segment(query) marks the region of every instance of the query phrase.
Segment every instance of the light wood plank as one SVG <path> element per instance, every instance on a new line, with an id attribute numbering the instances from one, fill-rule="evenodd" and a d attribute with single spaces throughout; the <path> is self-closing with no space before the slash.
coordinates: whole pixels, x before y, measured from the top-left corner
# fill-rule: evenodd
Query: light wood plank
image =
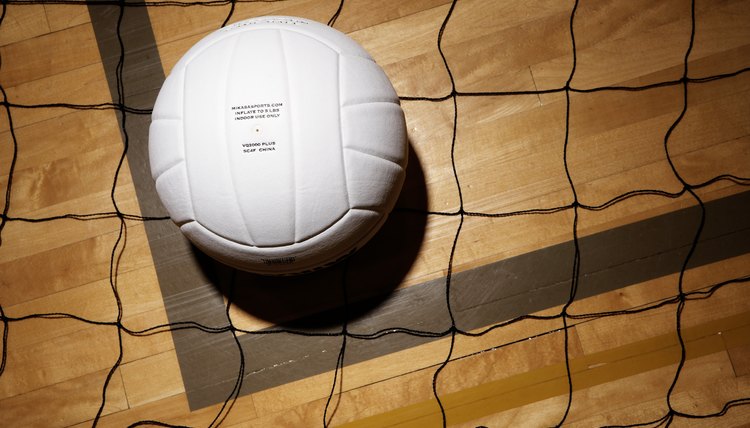
<path id="1" fill-rule="evenodd" d="M 444 69 L 443 62 L 436 50 L 438 30 L 441 22 L 448 10 L 448 5 L 436 7 L 383 24 L 353 32 L 350 35 L 353 39 L 363 45 L 376 62 L 382 67 L 390 79 L 399 95 L 406 96 L 422 95 L 427 96 L 442 96 L 450 91 L 448 76 Z"/>
<path id="2" fill-rule="evenodd" d="M 457 3 L 455 13 L 446 29 L 443 43 L 445 52 L 459 91 L 509 91 L 538 89 L 530 72 L 530 65 L 563 56 L 570 57 L 571 47 L 567 34 L 572 3 L 568 1 L 534 1 L 530 3 L 496 2 L 482 0 Z M 529 7 L 536 9 L 534 14 L 528 14 Z M 474 58 L 484 58 L 479 64 Z M 470 27 L 472 31 L 460 31 Z"/>
<path id="3" fill-rule="evenodd" d="M 110 262 L 112 251 L 119 234 L 119 229 L 81 241 L 75 242 L 53 249 L 2 263 L 0 267 L 4 273 L 0 280 L 6 304 L 11 305 L 41 297 L 91 282 L 106 279 L 108 283 L 110 272 Z M 119 274 L 147 266 L 150 262 L 148 243 L 145 238 L 143 226 L 131 226 L 129 230 L 125 256 L 121 259 L 118 269 Z M 103 223 L 104 219 L 97 222 Z M 116 223 L 116 219 L 110 221 Z"/>
<path id="4" fill-rule="evenodd" d="M 33 38 L 50 32 L 50 27 L 46 18 L 43 12 L 43 5 L 29 5 L 28 7 L 14 8 L 7 8 L 3 21 L 2 29 L 0 31 L 0 46 L 5 46 L 17 42 Z"/>
<path id="5" fill-rule="evenodd" d="M 194 412 L 190 412 L 185 394 L 178 394 L 133 408 L 118 412 L 114 412 L 101 418 L 98 426 L 117 428 L 130 425 L 142 421 L 159 421 L 181 426 L 209 426 L 221 409 L 222 404 L 207 407 Z M 238 399 L 231 411 L 227 416 L 222 426 L 228 426 L 254 419 L 255 415 L 251 396 L 246 396 Z M 91 426 L 91 420 L 72 426 L 72 428 L 83 428 Z"/>
<path id="6" fill-rule="evenodd" d="M 419 202 L 417 198 L 402 198 L 402 203 L 404 207 L 444 212 L 456 212 L 459 206 L 458 192 L 450 161 L 453 107 L 451 103 L 447 101 L 434 104 L 430 103 L 406 102 L 402 104 L 406 116 L 408 137 L 413 154 L 409 160 L 409 169 L 414 169 L 420 171 L 424 177 L 422 183 L 415 179 L 413 183 L 407 181 L 406 187 L 402 192 L 418 195 L 426 192 L 427 202 L 425 207 L 418 206 Z M 437 123 L 433 122 L 436 117 L 441 118 Z"/>
<path id="7" fill-rule="evenodd" d="M 62 219 L 47 222 L 33 223 L 22 221 L 11 221 L 3 231 L 10 241 L 0 252 L 0 259 L 2 263 L 33 255 L 42 245 L 48 250 L 53 250 L 74 243 L 119 230 L 119 221 L 115 218 L 105 218 L 93 220 L 84 220 Z M 52 207 L 46 207 L 40 210 L 27 213 L 29 219 L 43 219 L 63 215 L 70 213 L 77 214 L 114 213 L 114 208 L 112 203 L 110 190 L 105 190 L 94 194 L 87 195 L 83 198 L 65 201 Z M 138 215 L 137 203 L 132 185 L 126 185 L 125 197 L 117 196 L 118 206 L 126 213 Z M 13 217 L 12 207 L 9 215 Z M 137 226 L 137 221 L 132 224 Z"/>
<path id="8" fill-rule="evenodd" d="M 18 141 L 18 152 L 16 162 L 16 170 L 20 171 L 88 153 L 97 149 L 110 147 L 122 150 L 122 144 L 120 138 L 120 131 L 114 111 L 69 111 L 60 109 L 56 111 L 57 115 L 49 120 L 34 123 L 27 126 L 19 126 L 14 121 L 16 137 Z M 10 164 L 11 151 L 3 151 L 0 155 L 0 162 L 4 165 Z M 6 131 L 0 135 L 3 141 L 7 141 L 10 137 L 10 133 Z M 7 171 L 3 170 L 2 176 L 7 177 Z M 75 146 L 69 143 L 75 141 Z M 14 113 L 21 110 L 13 110 Z"/>
<path id="9" fill-rule="evenodd" d="M 750 392 L 750 385 L 739 381 L 734 375 L 729 356 L 723 352 L 696 359 L 691 359 L 687 361 L 681 372 L 674 390 L 675 398 L 673 404 L 676 410 L 696 414 L 707 414 L 720 412 L 727 401 L 747 397 Z"/>
<path id="10" fill-rule="evenodd" d="M 640 384 L 633 381 L 632 377 L 658 369 L 664 369 L 652 379 L 660 385 L 657 389 L 667 390 L 675 373 L 680 354 L 676 339 L 668 340 L 669 334 L 654 338 L 573 358 L 570 364 L 574 389 L 574 410 L 579 408 L 588 411 L 601 408 L 594 401 L 602 399 L 602 391 L 618 389 L 616 382 L 625 378 L 631 378 L 625 385 L 633 390 L 629 399 L 638 398 Z M 518 416 L 518 408 L 557 396 L 567 396 L 567 379 L 563 363 L 545 367 L 498 381 L 484 383 L 472 388 L 466 388 L 457 393 L 442 395 L 450 423 L 478 422 L 477 416 L 485 415 L 496 423 L 500 414 L 511 409 L 510 417 Z M 719 333 L 724 326 L 744 326 L 748 321 L 746 316 L 725 318 L 721 321 L 686 329 L 687 357 L 691 364 L 700 367 L 708 358 L 709 364 L 716 372 L 700 374 L 696 384 L 701 386 L 709 378 L 717 379 L 717 372 L 731 382 L 735 382 L 727 354 Z M 359 420 L 349 426 L 421 426 L 440 422 L 440 415 L 433 403 L 423 402 L 412 406 L 404 406 L 393 412 Z M 693 394 L 695 386 L 684 385 L 677 394 L 689 395 L 687 389 Z M 556 422 L 561 419 L 566 399 L 558 409 Z M 604 385 L 600 392 L 591 389 Z M 730 388 L 735 397 L 738 390 Z M 725 394 L 715 402 L 727 398 Z M 639 421 L 643 418 L 644 414 L 638 414 Z M 572 423 L 578 416 L 571 416 Z M 628 417 L 635 416 L 629 412 Z M 547 418 L 554 416 L 548 413 Z"/>
<path id="11" fill-rule="evenodd" d="M 130 407 L 136 407 L 168 397 L 185 392 L 177 358 L 174 352 L 170 351 L 130 362 L 121 366 L 122 379 Z"/>
<path id="12" fill-rule="evenodd" d="M 457 245 L 454 263 L 457 271 L 465 270 L 492 262 L 505 259 L 544 247 L 569 241 L 572 237 L 573 213 L 569 210 L 553 214 L 536 216 L 523 216 L 503 218 L 470 217 L 464 220 L 464 225 Z M 536 230 L 545 232 L 537 234 L 526 233 L 530 230 Z"/>
<path id="13" fill-rule="evenodd" d="M 0 379 L 0 398 L 7 398 L 26 393 L 51 385 L 103 370 L 112 367 L 117 359 L 117 329 L 113 326 L 94 326 L 71 334 L 58 336 L 51 340 L 22 347 L 17 346 L 11 326 L 9 333 L 7 370 Z M 29 320 L 23 322 L 39 324 L 41 328 L 55 329 L 55 320 Z"/>
<path id="14" fill-rule="evenodd" d="M 58 31 L 77 26 L 83 24 L 90 23 L 90 17 L 87 9 L 75 5 L 55 4 L 45 4 L 44 7 L 45 14 L 51 31 Z"/>
<path id="15" fill-rule="evenodd" d="M 0 48 L 0 54 L 6 59 L 16 57 L 17 61 L 4 61 L 0 76 L 6 87 L 12 87 L 25 83 L 81 68 L 99 62 L 99 53 L 91 26 L 84 24 L 54 33 L 24 40 Z M 26 55 L 29 52 L 34 52 L 33 56 Z"/>
<path id="16" fill-rule="evenodd" d="M 365 28 L 372 27 L 443 5 L 450 2 L 447 0 L 417 0 L 406 2 L 385 2 L 374 0 L 353 0 L 345 3 L 344 8 L 341 13 L 335 24 L 335 28 L 345 33 L 350 33 Z"/>
<path id="17" fill-rule="evenodd" d="M 455 159 L 465 210 L 499 212 L 564 205 L 573 201 L 563 162 L 565 93 L 522 96 L 459 98 Z M 544 426 L 557 424 L 568 400 L 561 332 L 525 339 L 561 327 L 560 319 L 545 322 L 527 320 L 475 338 L 457 337 L 451 360 L 437 381 L 450 423 L 459 426 Z M 666 391 L 676 371 L 675 304 L 641 314 L 578 322 L 569 332 L 574 394 L 567 426 L 588 426 L 642 422 L 666 412 Z M 569 23 L 572 1 L 539 0 L 528 3 L 483 0 L 458 1 L 443 36 L 442 47 L 459 91 L 560 89 L 569 77 L 572 63 Z M 102 382 L 117 355 L 117 330 L 68 319 L 12 322 L 9 330 L 8 365 L 0 381 L 0 426 L 90 426 L 99 404 Z M 598 204 L 630 189 L 651 188 L 675 191 L 682 188 L 665 159 L 663 136 L 682 108 L 680 85 L 640 92 L 571 93 L 568 167 L 581 203 Z M 118 315 L 109 281 L 109 261 L 119 228 L 118 219 L 6 224 L 0 249 L 0 305 L 13 317 L 39 312 L 66 312 L 94 320 L 113 320 Z M 12 109 L 19 146 L 10 215 L 36 218 L 75 212 L 111 211 L 110 189 L 122 145 L 116 112 Z M 73 5 L 10 5 L 0 31 L 1 81 L 13 104 L 110 102 L 111 98 L 86 8 Z M 639 85 L 680 78 L 689 34 L 689 1 L 619 1 L 581 2 L 574 20 L 578 63 L 572 86 Z M 717 412 L 730 399 L 750 396 L 747 284 L 731 284 L 704 300 L 689 300 L 681 317 L 688 359 L 671 400 L 676 409 L 692 413 Z M 450 92 L 450 83 L 437 47 L 438 32 L 449 8 L 449 0 L 397 2 L 347 0 L 336 25 L 368 49 L 389 75 L 400 95 L 443 96 Z M 448 338 L 355 364 L 346 364 L 332 401 L 333 424 L 391 426 L 441 422 L 432 390 L 432 375 L 448 354 Z M 748 74 L 709 83 L 689 84 L 688 113 L 670 138 L 669 149 L 679 173 L 693 184 L 720 174 L 750 175 Z M 144 419 L 206 427 L 221 409 L 221 404 L 190 411 L 170 333 L 163 332 L 146 336 L 123 335 L 123 365 L 113 378 L 101 426 L 125 426 Z M 452 167 L 453 100 L 439 102 L 403 101 L 410 142 L 424 178 L 409 184 L 398 206 L 453 213 L 459 209 L 459 194 Z M 572 210 L 550 215 L 494 219 L 465 217 L 452 268 L 459 272 L 572 239 Z M 745 0 L 697 1 L 697 31 L 688 71 L 693 78 L 750 67 L 750 8 Z M 337 356 L 332 353 L 328 372 L 239 398 L 223 426 L 321 426 Z M 128 243 L 119 267 L 117 282 L 123 306 L 123 325 L 136 331 L 168 322 L 143 224 L 128 221 Z M 215 7 L 156 7 L 148 9 L 164 71 L 168 72 L 185 50 L 224 21 L 231 6 Z M 637 197 L 598 212 L 579 210 L 579 238 L 696 204 L 688 195 L 675 199 L 652 196 Z M 400 288 L 444 277 L 460 217 L 428 216 L 421 247 Z M 644 305 L 677 294 L 677 273 L 574 302 L 569 313 L 619 310 Z M 237 3 L 232 21 L 265 14 L 305 16 L 326 23 L 338 6 L 338 0 Z M 720 281 L 748 275 L 748 254 L 686 271 L 683 290 L 694 291 Z M 130 213 L 147 213 L 154 207 L 139 207 L 127 163 L 116 188 L 118 206 Z M 750 416 L 750 406 L 732 409 L 722 419 L 674 421 L 676 426 L 743 426 Z M 7 118 L 1 115 L 0 127 L 0 204 L 4 199 L 11 149 Z M 723 181 L 696 192 L 706 202 L 748 190 Z M 270 324 L 233 306 L 232 319 L 239 328 L 260 329 Z M 361 271 L 377 278 L 382 262 Z M 542 311 L 550 316 L 561 312 L 561 306 Z M 373 259 L 387 259 L 381 250 L 371 252 Z M 442 282 L 434 293 L 446 293 Z"/>
<path id="18" fill-rule="evenodd" d="M 74 199 L 82 199 L 92 193 L 106 193 L 110 191 L 113 185 L 113 177 L 119 161 L 119 156 L 122 152 L 122 147 L 106 146 L 99 149 L 25 169 L 18 169 L 14 172 L 11 202 L 13 213 L 17 216 L 24 216 L 28 213 Z M 124 174 L 118 180 L 118 184 L 125 185 L 131 182 L 130 174 Z M 7 183 L 7 177 L 1 177 L 0 186 L 5 187 Z"/>
<path id="19" fill-rule="evenodd" d="M 11 86 L 4 85 L 10 102 L 25 105 L 66 103 L 86 105 L 108 103 L 112 101 L 101 63 L 95 63 L 45 77 Z M 68 113 L 70 110 L 55 108 L 46 108 L 42 109 L 12 109 L 14 127 L 18 129 L 27 125 L 55 118 Z"/>
<path id="20" fill-rule="evenodd" d="M 93 419 L 101 405 L 103 385 L 109 370 L 102 370 L 90 374 L 54 384 L 23 394 L 0 400 L 0 412 L 2 412 L 2 420 L 12 422 L 18 426 L 31 427 L 68 426 Z M 128 405 L 119 370 L 114 375 L 107 389 L 107 400 L 102 415 L 110 414 L 127 409 Z"/>
<path id="21" fill-rule="evenodd" d="M 135 361 L 150 356 L 174 350 L 174 345 L 171 334 L 166 328 L 157 333 L 145 335 L 137 335 L 123 334 L 123 347 L 124 351 L 123 362 Z M 127 328 L 133 331 L 140 331 L 152 328 L 158 326 L 166 325 L 169 323 L 164 308 L 135 315 L 129 315 L 126 311 L 123 321 L 123 325 Z"/>
<path id="22" fill-rule="evenodd" d="M 572 200 L 572 195 L 561 159 L 564 143 L 564 127 L 565 105 L 561 103 L 551 104 L 536 108 L 537 96 L 522 96 L 518 98 L 468 98 L 459 100 L 459 117 L 455 159 L 467 210 L 482 212 L 506 212 L 534 208 L 549 208 L 569 204 Z"/>

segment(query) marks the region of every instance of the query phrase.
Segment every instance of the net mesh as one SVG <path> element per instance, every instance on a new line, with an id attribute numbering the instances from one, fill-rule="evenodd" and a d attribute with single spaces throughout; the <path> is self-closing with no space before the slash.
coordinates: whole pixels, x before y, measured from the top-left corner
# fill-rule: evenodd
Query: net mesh
<path id="1" fill-rule="evenodd" d="M 117 80 L 117 100 L 95 104 L 56 103 L 42 104 L 27 103 L 22 99 L 11 99 L 1 85 L 3 104 L 11 148 L 10 163 L 4 166 L 7 179 L 4 204 L 0 221 L 0 245 L 3 245 L 3 229 L 12 222 L 36 224 L 69 220 L 92 222 L 117 219 L 119 228 L 111 248 L 109 267 L 109 283 L 118 311 L 115 320 L 103 321 L 64 312 L 34 313 L 7 315 L 0 306 L 3 334 L 0 375 L 14 368 L 8 364 L 9 334 L 19 325 L 35 319 L 55 320 L 70 319 L 87 324 L 115 327 L 119 353 L 102 386 L 100 407 L 92 419 L 95 426 L 102 416 L 108 397 L 107 391 L 123 359 L 123 340 L 125 336 L 137 338 L 185 329 L 197 329 L 209 334 L 232 333 L 240 356 L 236 383 L 208 426 L 219 426 L 227 418 L 239 396 L 245 376 L 245 355 L 238 339 L 239 334 L 286 334 L 312 336 L 321 335 L 341 338 L 341 346 L 333 368 L 333 379 L 320 422 L 324 427 L 331 423 L 344 367 L 348 340 L 378 340 L 390 334 L 403 334 L 421 337 L 447 339 L 444 360 L 434 369 L 432 388 L 444 427 L 448 422 L 438 381 L 455 358 L 454 352 L 457 339 L 463 337 L 481 337 L 514 324 L 530 320 L 560 321 L 558 332 L 564 336 L 563 351 L 567 378 L 567 400 L 559 410 L 556 425 L 564 425 L 570 413 L 578 386 L 571 368 L 571 327 L 579 323 L 613 317 L 626 317 L 667 309 L 673 312 L 674 331 L 680 348 L 680 356 L 665 398 L 667 411 L 654 419 L 635 421 L 626 426 L 667 426 L 676 420 L 721 418 L 734 407 L 750 404 L 750 396 L 726 401 L 717 411 L 709 413 L 688 413 L 674 406 L 673 395 L 687 360 L 686 340 L 683 334 L 683 314 L 689 302 L 713 298 L 719 290 L 730 285 L 739 286 L 750 281 L 750 276 L 741 276 L 688 289 L 684 285 L 685 277 L 704 228 L 706 215 L 705 202 L 699 191 L 719 183 L 730 182 L 740 186 L 750 186 L 750 178 L 730 173 L 717 174 L 699 182 L 689 181 L 674 160 L 673 137 L 688 113 L 688 96 L 697 88 L 715 81 L 736 78 L 750 71 L 747 67 L 713 75 L 699 76 L 690 73 L 689 66 L 696 39 L 696 1 L 681 2 L 690 15 L 690 29 L 684 34 L 685 48 L 679 77 L 641 85 L 582 87 L 574 85 L 578 57 L 576 19 L 579 1 L 575 1 L 569 12 L 570 67 L 564 85 L 530 90 L 465 91 L 457 88 L 456 70 L 461 67 L 444 50 L 443 41 L 452 18 L 462 4 L 454 0 L 449 6 L 437 33 L 436 48 L 450 82 L 450 90 L 443 95 L 400 94 L 404 105 L 423 103 L 447 103 L 450 107 L 450 162 L 453 179 L 458 196 L 458 209 L 449 211 L 417 210 L 418 215 L 457 218 L 457 223 L 445 268 L 444 294 L 451 327 L 440 331 L 426 331 L 396 326 L 365 334 L 350 330 L 345 318 L 340 331 L 319 333 L 281 328 L 259 332 L 238 327 L 231 319 L 232 292 L 226 305 L 227 325 L 216 328 L 192 321 L 168 323 L 135 329 L 123 323 L 123 305 L 118 284 L 120 260 L 126 247 L 128 228 L 134 222 L 170 221 L 166 217 L 132 214 L 122 209 L 116 193 L 130 142 L 125 124 L 131 115 L 149 115 L 152 111 L 126 106 L 123 70 L 127 54 L 120 29 L 127 7 L 165 8 L 190 7 L 219 8 L 227 12 L 220 26 L 231 22 L 237 3 L 253 3 L 231 0 L 192 2 L 170 1 L 147 2 L 103 1 L 93 3 L 74 0 L 3 0 L 0 27 L 9 9 L 37 5 L 106 6 L 118 11 L 117 30 L 120 52 L 116 70 Z M 457 248 L 467 219 L 544 216 L 564 212 L 572 214 L 571 236 L 574 247 L 567 301 L 552 313 L 523 315 L 476 331 L 467 331 L 459 327 L 452 306 L 451 290 Z M 458 167 L 457 133 L 461 123 L 471 123 L 472 118 L 462 116 L 463 100 L 514 98 L 528 96 L 554 96 L 564 98 L 564 114 L 557 119 L 564 129 L 564 139 L 559 157 L 568 185 L 570 200 L 564 204 L 502 212 L 469 209 L 470 202 L 466 200 L 467 188 Z M 629 308 L 585 313 L 573 310 L 581 277 L 580 220 L 585 213 L 605 211 L 626 201 L 645 197 L 671 199 L 686 198 L 699 208 L 701 215 L 671 295 Z M 45 217 L 13 216 L 12 200 L 14 172 L 18 161 L 20 141 L 14 126 L 14 116 L 24 110 L 62 109 L 90 111 L 115 110 L 119 116 L 124 143 L 112 181 L 109 208 L 95 213 L 70 213 Z M 583 97 L 603 93 L 648 92 L 660 88 L 676 88 L 679 113 L 663 131 L 663 155 L 673 179 L 679 183 L 677 190 L 649 189 L 630 189 L 597 204 L 586 203 L 580 195 L 569 160 L 574 140 L 574 103 Z M 346 14 L 347 6 L 342 0 L 327 23 L 334 27 L 338 19 Z M 167 421 L 143 420 L 131 425 L 174 426 Z M 24 59 L 4 56 L 3 65 Z M 347 288 L 344 280 L 342 286 L 343 300 L 347 306 Z M 493 350 L 510 344 L 502 342 L 493 344 Z"/>

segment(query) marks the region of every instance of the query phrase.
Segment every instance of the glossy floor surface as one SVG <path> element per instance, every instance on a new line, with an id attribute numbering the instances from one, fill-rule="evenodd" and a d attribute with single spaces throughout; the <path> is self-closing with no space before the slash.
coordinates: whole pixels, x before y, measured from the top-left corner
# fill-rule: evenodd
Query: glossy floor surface
<path id="1" fill-rule="evenodd" d="M 0 82 L 4 98 L 0 116 L 0 300 L 3 335 L 0 374 L 0 427 L 147 426 L 251 427 L 600 426 L 608 425 L 734 427 L 750 422 L 750 1 L 438 0 L 300 0 L 257 2 L 28 2 L 4 1 L 0 33 Z M 189 47 L 224 24 L 262 15 L 299 16 L 330 24 L 362 44 L 392 80 L 405 113 L 411 150 L 407 180 L 395 211 L 373 242 L 343 263 L 325 271 L 296 278 L 263 278 L 222 267 L 188 244 L 157 199 L 147 159 L 149 114 L 165 76 Z"/>

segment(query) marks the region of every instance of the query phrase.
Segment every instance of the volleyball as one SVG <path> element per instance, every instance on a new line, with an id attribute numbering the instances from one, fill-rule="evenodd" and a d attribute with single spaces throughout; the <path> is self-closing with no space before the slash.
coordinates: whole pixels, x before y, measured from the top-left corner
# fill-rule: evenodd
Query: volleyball
<path id="1" fill-rule="evenodd" d="M 161 88 L 153 110 L 149 134 L 150 167 L 158 194 L 172 219 L 188 239 L 207 254 L 228 265 L 251 272 L 274 275 L 306 273 L 338 262 L 366 243 L 383 224 L 394 205 L 404 180 L 408 151 L 404 115 L 394 89 L 385 73 L 359 44 L 341 32 L 317 22 L 294 17 L 273 16 L 249 19 L 213 32 L 189 49 L 174 67 Z"/>

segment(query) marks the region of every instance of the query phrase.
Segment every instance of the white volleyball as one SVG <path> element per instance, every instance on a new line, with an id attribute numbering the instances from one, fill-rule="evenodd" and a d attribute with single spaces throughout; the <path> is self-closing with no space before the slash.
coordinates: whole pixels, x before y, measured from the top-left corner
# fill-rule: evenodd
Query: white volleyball
<path id="1" fill-rule="evenodd" d="M 197 247 L 225 264 L 261 274 L 293 274 L 313 270 L 335 263 L 366 243 L 384 222 L 395 203 L 404 180 L 407 157 L 407 142 L 404 118 L 399 99 L 385 73 L 357 43 L 339 31 L 313 21 L 291 17 L 263 17 L 239 22 L 210 34 L 191 48 L 177 63 L 165 81 L 154 106 L 149 138 L 150 165 L 157 191 L 171 218 Z"/>

